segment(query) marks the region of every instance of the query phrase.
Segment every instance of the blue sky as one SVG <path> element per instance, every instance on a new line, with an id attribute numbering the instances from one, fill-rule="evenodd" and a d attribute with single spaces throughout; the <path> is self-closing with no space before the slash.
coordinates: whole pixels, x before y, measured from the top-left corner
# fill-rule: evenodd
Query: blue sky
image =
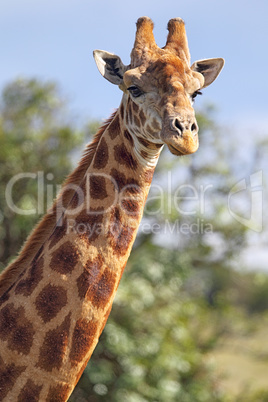
<path id="1" fill-rule="evenodd" d="M 1 52 L 0 75 L 0 88 L 16 77 L 35 77 L 58 81 L 65 95 L 70 99 L 71 109 L 79 116 L 85 118 L 106 118 L 119 104 L 122 95 L 117 88 L 102 78 L 98 72 L 92 57 L 92 51 L 97 48 L 107 50 L 119 55 L 127 65 L 135 36 L 135 23 L 138 17 L 146 15 L 152 18 L 155 24 L 155 37 L 159 46 L 164 46 L 167 34 L 166 26 L 169 19 L 180 16 L 185 20 L 192 60 L 213 57 L 224 57 L 226 61 L 224 69 L 215 83 L 204 91 L 203 97 L 197 99 L 197 107 L 201 107 L 203 103 L 212 102 L 217 105 L 219 119 L 226 124 L 238 126 L 247 131 L 256 130 L 266 130 L 265 126 L 268 122 L 267 107 L 268 80 L 266 74 L 268 62 L 268 0 L 202 0 L 164 0 L 160 1 L 136 0 L 129 2 L 122 0 L 104 1 L 88 0 L 55 0 L 51 2 L 43 0 L 11 0 L 0 3 L 0 46 Z"/>

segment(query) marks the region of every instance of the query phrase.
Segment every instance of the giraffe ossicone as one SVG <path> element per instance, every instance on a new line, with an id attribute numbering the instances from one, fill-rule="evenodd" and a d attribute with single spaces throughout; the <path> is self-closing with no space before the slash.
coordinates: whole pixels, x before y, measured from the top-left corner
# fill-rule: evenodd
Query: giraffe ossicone
<path id="1" fill-rule="evenodd" d="M 214 82 L 225 62 L 220 58 L 203 60 L 190 64 L 190 57 L 184 23 L 179 17 L 168 22 L 168 37 L 165 47 L 159 49 L 154 40 L 152 20 L 145 16 L 137 21 L 136 37 L 129 65 L 125 66 L 119 57 L 105 51 L 95 50 L 94 56 L 98 69 L 103 76 L 123 91 L 122 101 L 118 109 L 100 129 L 86 150 L 76 169 L 70 174 L 53 206 L 30 235 L 16 260 L 7 267 L 0 277 L 0 399 L 4 401 L 16 400 L 66 401 L 77 383 L 97 343 L 112 307 L 112 303 L 137 232 L 157 161 L 164 144 L 176 155 L 186 155 L 195 152 L 198 147 L 198 128 L 193 107 L 193 100 L 200 90 Z"/>

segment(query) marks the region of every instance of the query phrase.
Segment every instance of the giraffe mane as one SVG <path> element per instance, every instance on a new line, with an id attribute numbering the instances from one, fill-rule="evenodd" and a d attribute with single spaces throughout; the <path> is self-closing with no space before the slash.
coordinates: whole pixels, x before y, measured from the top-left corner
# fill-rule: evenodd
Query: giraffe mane
<path id="1" fill-rule="evenodd" d="M 58 205 L 62 205 L 63 195 L 65 206 L 71 201 L 75 191 L 74 189 L 64 194 L 65 188 L 69 185 L 78 186 L 81 182 L 88 168 L 91 163 L 96 149 L 101 137 L 114 118 L 117 112 L 117 109 L 102 125 L 94 136 L 92 142 L 88 144 L 76 169 L 71 172 L 65 181 L 59 194 L 47 214 L 43 216 L 28 237 L 23 246 L 17 258 L 7 266 L 0 276 L 0 297 L 12 286 L 32 261 L 46 239 L 51 235 L 56 224 L 56 217 L 58 213 Z"/>

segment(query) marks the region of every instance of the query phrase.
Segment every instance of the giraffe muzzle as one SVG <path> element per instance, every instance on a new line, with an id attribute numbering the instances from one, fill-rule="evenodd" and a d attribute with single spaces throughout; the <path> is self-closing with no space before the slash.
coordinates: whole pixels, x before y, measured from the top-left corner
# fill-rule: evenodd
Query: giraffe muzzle
<path id="1" fill-rule="evenodd" d="M 175 117 L 177 118 L 167 119 L 162 130 L 161 134 L 161 138 L 168 147 L 171 152 L 176 155 L 184 155 L 191 154 L 197 151 L 199 145 L 198 134 L 198 126 L 195 118 L 189 118 L 184 120 L 179 117 Z"/>
<path id="2" fill-rule="evenodd" d="M 177 133 L 182 137 L 187 133 L 190 132 L 194 136 L 198 134 L 198 127 L 195 118 L 194 119 L 190 119 L 186 121 L 184 121 L 178 118 L 175 118 L 175 119 L 171 121 L 171 129 Z"/>

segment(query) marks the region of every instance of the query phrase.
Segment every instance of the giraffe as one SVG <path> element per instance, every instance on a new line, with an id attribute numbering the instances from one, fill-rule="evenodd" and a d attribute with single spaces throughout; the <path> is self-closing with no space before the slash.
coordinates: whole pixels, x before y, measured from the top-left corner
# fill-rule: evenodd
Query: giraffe
<path id="1" fill-rule="evenodd" d="M 76 169 L 70 174 L 52 208 L 43 218 L 29 237 L 16 260 L 7 267 L 0 277 L 0 399 L 4 401 L 67 401 L 81 375 L 96 345 L 112 308 L 112 303 L 137 232 L 156 165 L 164 143 L 172 153 L 179 156 L 194 153 L 198 148 L 198 129 L 193 107 L 193 99 L 200 93 L 200 89 L 208 86 L 216 79 L 225 61 L 220 58 L 197 61 L 190 66 L 190 57 L 184 23 L 180 18 L 171 19 L 168 24 L 168 37 L 164 48 L 159 48 L 154 41 L 153 23 L 149 17 L 138 18 L 135 41 L 129 65 L 125 66 L 119 57 L 106 51 L 96 50 L 94 56 L 99 71 L 110 82 L 118 86 L 123 92 L 121 105 L 99 130 L 87 148 Z"/>

